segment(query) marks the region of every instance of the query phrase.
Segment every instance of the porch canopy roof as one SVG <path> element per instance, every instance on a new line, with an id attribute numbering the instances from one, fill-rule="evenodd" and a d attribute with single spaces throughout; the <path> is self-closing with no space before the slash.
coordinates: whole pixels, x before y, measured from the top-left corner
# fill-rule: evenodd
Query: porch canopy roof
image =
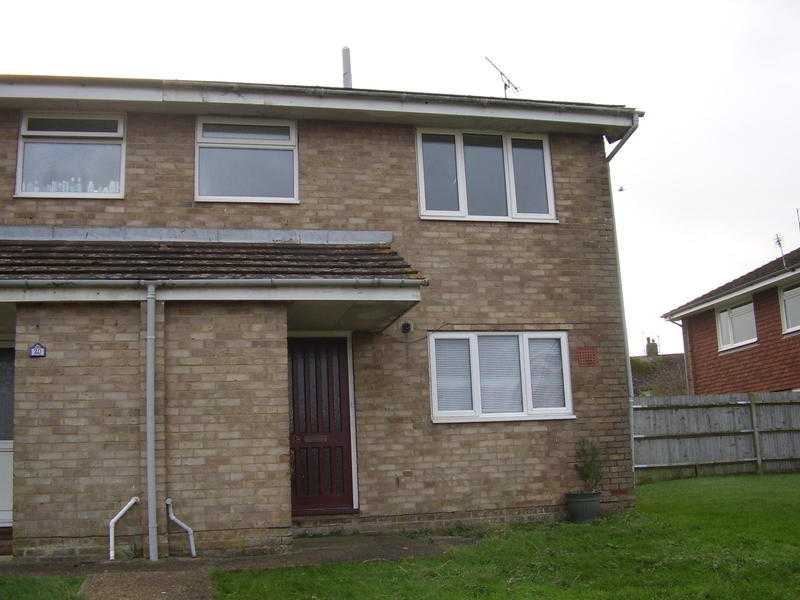
<path id="1" fill-rule="evenodd" d="M 288 327 L 293 330 L 380 330 L 417 303 L 426 280 L 391 247 L 391 233 L 375 231 L 154 229 L 150 228 L 74 228 L 0 227 L 0 301 L 8 302 L 144 300 L 147 286 L 155 286 L 158 300 L 200 300 L 279 301 L 288 303 Z"/>

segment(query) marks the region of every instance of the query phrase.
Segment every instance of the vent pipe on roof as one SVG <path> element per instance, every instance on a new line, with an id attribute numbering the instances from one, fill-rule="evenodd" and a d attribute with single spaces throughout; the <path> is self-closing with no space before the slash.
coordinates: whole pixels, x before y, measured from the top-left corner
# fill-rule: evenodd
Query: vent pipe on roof
<path id="1" fill-rule="evenodd" d="M 351 71 L 350 50 L 348 46 L 342 48 L 343 79 L 343 88 L 352 88 L 352 75 Z"/>

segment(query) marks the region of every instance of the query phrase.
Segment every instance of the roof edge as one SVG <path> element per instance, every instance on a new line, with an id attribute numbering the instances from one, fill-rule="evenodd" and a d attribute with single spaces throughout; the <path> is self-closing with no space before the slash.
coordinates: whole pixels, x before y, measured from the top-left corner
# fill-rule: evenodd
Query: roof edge
<path id="1" fill-rule="evenodd" d="M 772 274 L 760 279 L 741 286 L 700 302 L 692 301 L 665 313 L 660 317 L 666 320 L 674 321 L 723 304 L 740 297 L 771 287 L 776 284 L 796 276 L 800 278 L 800 265 L 796 265 L 776 274 Z"/>
<path id="2" fill-rule="evenodd" d="M 544 107 L 561 111 L 592 111 L 622 115 L 633 115 L 644 116 L 645 112 L 624 105 L 583 102 L 573 102 L 458 94 L 393 90 L 383 90 L 367 88 L 346 88 L 316 85 L 277 84 L 191 80 L 172 80 L 168 79 L 38 75 L 0 74 L 0 84 L 23 84 L 101 86 L 127 88 L 140 86 L 160 88 L 164 90 L 177 89 L 220 90 L 240 93 L 249 92 L 265 92 L 291 94 L 299 93 L 311 96 L 337 96 L 349 98 L 366 98 L 400 100 L 426 100 L 434 102 L 460 104 L 475 104 L 486 106 Z"/>
<path id="3" fill-rule="evenodd" d="M 0 75 L 0 105 L 19 109 L 25 107 L 49 110 L 94 110 L 105 105 L 122 110 L 175 111 L 197 114 L 217 114 L 274 115 L 283 118 L 333 119 L 414 124 L 425 126 L 456 126 L 463 121 L 490 128 L 535 129 L 546 128 L 604 134 L 611 141 L 617 141 L 644 112 L 621 105 L 500 98 L 495 97 L 312 86 L 134 79 L 55 77 Z"/>

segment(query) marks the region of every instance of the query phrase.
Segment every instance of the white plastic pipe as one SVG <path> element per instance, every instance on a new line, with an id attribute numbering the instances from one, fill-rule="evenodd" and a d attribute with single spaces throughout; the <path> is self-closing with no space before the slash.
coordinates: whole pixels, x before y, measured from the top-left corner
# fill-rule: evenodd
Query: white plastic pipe
<path id="1" fill-rule="evenodd" d="M 189 543 L 190 553 L 192 557 L 196 557 L 196 551 L 193 533 L 193 529 L 176 517 L 173 511 L 173 503 L 171 498 L 167 498 L 165 501 L 167 508 L 169 519 L 181 528 L 187 532 Z"/>
<path id="2" fill-rule="evenodd" d="M 635 111 L 632 117 L 632 123 L 621 139 L 619 141 L 614 147 L 606 158 L 606 162 L 610 162 L 613 158 L 619 151 L 638 128 L 639 120 L 639 115 Z"/>
<path id="3" fill-rule="evenodd" d="M 146 469 L 147 491 L 147 509 L 149 560 L 158 561 L 156 502 L 155 430 L 155 353 L 156 289 L 154 285 L 148 285 L 146 296 L 146 400 Z"/>
<path id="4" fill-rule="evenodd" d="M 128 502 L 109 522 L 109 560 L 113 561 L 115 558 L 115 525 L 125 514 L 132 506 L 140 502 L 140 498 L 137 496 L 133 496 Z"/>

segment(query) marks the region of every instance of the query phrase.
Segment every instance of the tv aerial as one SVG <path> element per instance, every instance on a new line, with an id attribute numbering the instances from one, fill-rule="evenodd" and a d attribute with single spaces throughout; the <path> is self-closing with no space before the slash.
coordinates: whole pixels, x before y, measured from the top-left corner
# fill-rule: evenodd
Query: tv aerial
<path id="1" fill-rule="evenodd" d="M 500 77 L 504 87 L 504 97 L 507 98 L 508 90 L 510 87 L 515 92 L 519 93 L 519 89 L 512 81 L 488 56 L 485 56 L 485 60 L 497 71 Z"/>

